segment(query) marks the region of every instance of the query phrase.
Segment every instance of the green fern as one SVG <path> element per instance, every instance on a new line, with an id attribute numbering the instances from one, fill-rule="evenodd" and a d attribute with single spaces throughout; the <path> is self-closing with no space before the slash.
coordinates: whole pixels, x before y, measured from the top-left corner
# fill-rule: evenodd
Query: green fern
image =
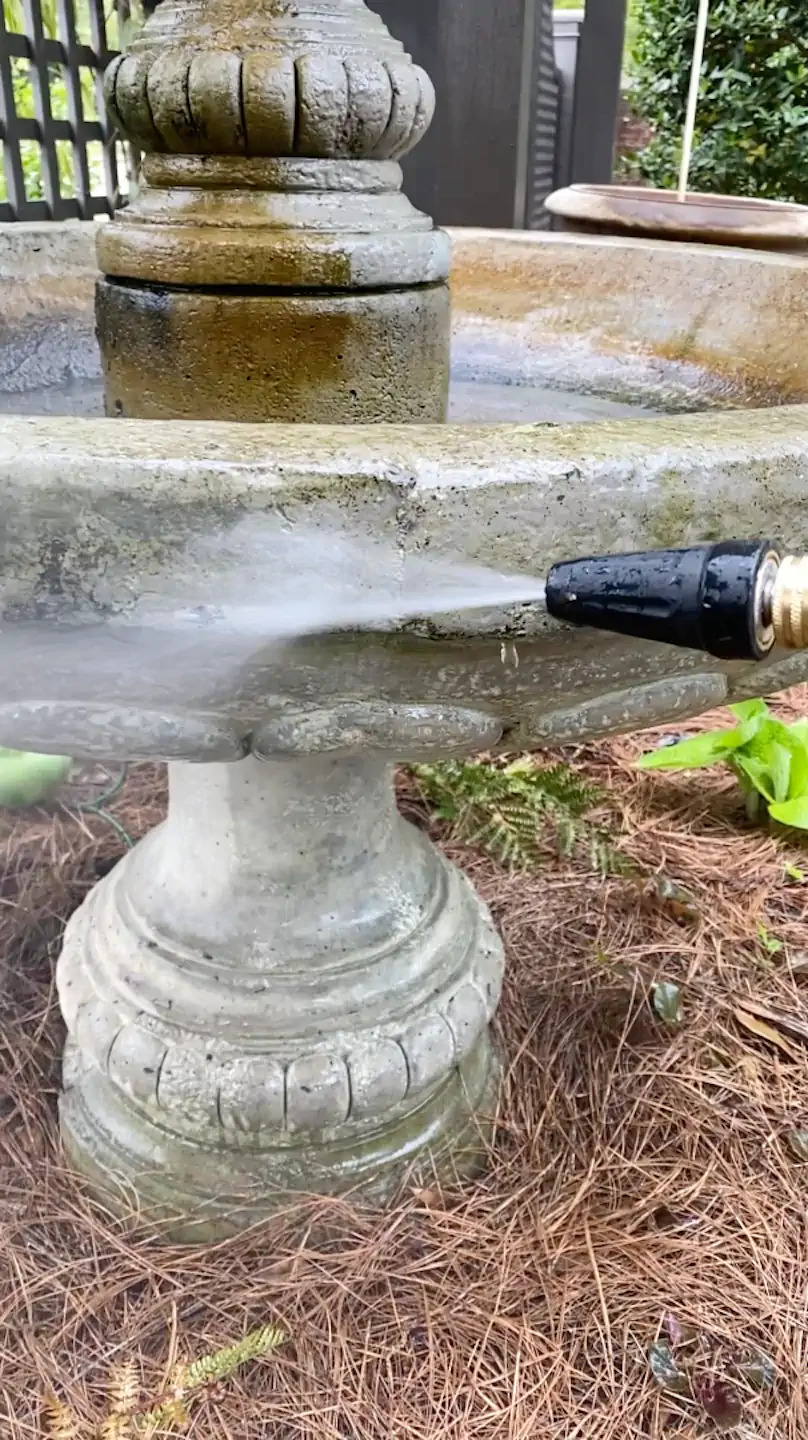
<path id="1" fill-rule="evenodd" d="M 544 856 L 548 831 L 559 854 L 566 856 L 583 849 L 593 867 L 601 873 L 626 873 L 631 866 L 614 846 L 607 833 L 587 820 L 587 813 L 604 800 L 604 794 L 564 764 L 541 767 L 528 756 L 506 764 L 489 761 L 451 761 L 412 768 L 435 818 L 449 823 L 460 841 L 483 849 L 502 865 L 512 869 L 534 868 Z"/>
<path id="2" fill-rule="evenodd" d="M 268 1324 L 249 1333 L 241 1340 L 214 1353 L 200 1358 L 186 1365 L 182 1374 L 183 1390 L 192 1391 L 204 1385 L 219 1382 L 227 1378 L 242 1366 L 269 1353 L 280 1345 L 284 1338 L 283 1331 L 276 1325 Z"/>
<path id="3" fill-rule="evenodd" d="M 269 1353 L 283 1343 L 285 1336 L 280 1326 L 268 1324 L 249 1332 L 243 1339 L 210 1354 L 177 1365 L 172 1374 L 167 1394 L 156 1403 L 141 1404 L 137 1366 L 131 1360 L 112 1372 L 110 1379 L 110 1399 L 107 1416 L 93 1432 L 95 1440 L 149 1440 L 188 1428 L 191 1421 L 190 1406 L 195 1398 L 200 1398 L 206 1388 L 229 1378 L 238 1368 Z M 67 1404 L 50 1394 L 45 1401 L 48 1440 L 80 1440 L 84 1433 L 80 1428 L 79 1418 Z"/>

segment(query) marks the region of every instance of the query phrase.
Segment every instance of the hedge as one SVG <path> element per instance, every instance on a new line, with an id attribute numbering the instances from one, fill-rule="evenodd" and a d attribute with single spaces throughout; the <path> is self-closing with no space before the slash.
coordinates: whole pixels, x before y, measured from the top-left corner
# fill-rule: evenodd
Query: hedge
<path id="1" fill-rule="evenodd" d="M 709 21 L 689 188 L 705 192 L 764 197 L 808 203 L 808 0 L 713 0 Z M 638 113 L 654 127 L 654 139 L 636 158 L 641 176 L 652 184 L 666 189 L 676 185 L 699 0 L 638 0 L 637 33 L 633 60 L 632 101 Z"/>

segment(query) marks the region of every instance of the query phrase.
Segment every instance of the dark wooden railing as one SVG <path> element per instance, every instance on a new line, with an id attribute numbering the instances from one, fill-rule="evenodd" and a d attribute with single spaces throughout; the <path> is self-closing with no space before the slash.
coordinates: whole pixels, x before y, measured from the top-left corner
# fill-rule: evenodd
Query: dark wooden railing
<path id="1" fill-rule="evenodd" d="M 63 0 L 0 0 L 0 139 L 3 163 L 0 184 L 0 221 L 87 219 L 110 213 L 121 201 L 127 190 L 127 157 L 105 114 L 102 89 L 102 73 L 123 40 L 130 11 L 126 0 Z"/>

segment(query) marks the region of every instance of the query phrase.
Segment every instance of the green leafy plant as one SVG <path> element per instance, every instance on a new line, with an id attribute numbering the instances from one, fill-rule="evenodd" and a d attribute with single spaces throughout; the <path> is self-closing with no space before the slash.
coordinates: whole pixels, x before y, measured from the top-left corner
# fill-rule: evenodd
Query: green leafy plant
<path id="1" fill-rule="evenodd" d="M 694 190 L 808 202 L 808 33 L 803 0 L 712 0 L 702 72 L 690 185 Z M 638 0 L 632 72 L 632 103 L 638 114 L 652 125 L 655 138 L 636 158 L 642 176 L 652 184 L 666 189 L 676 185 L 699 0 Z"/>
<path id="2" fill-rule="evenodd" d="M 211 1387 L 226 1380 L 242 1366 L 272 1352 L 284 1341 L 285 1335 L 278 1325 L 268 1324 L 249 1332 L 243 1339 L 194 1361 L 177 1365 L 172 1372 L 165 1394 L 152 1401 L 143 1401 L 136 1363 L 130 1360 L 119 1366 L 111 1373 L 108 1414 L 92 1433 L 92 1440 L 151 1440 L 187 1429 L 191 1421 L 191 1407 Z M 79 1417 L 67 1403 L 54 1395 L 49 1395 L 44 1403 L 48 1440 L 90 1440 Z"/>
<path id="3" fill-rule="evenodd" d="M 578 846 L 586 849 L 593 867 L 604 873 L 625 873 L 629 862 L 616 850 L 607 832 L 587 821 L 588 812 L 604 801 L 603 793 L 562 763 L 542 768 L 528 756 L 505 764 L 486 760 L 466 762 L 455 761 L 412 767 L 435 818 L 448 822 L 463 842 L 481 847 L 502 865 L 525 870 L 537 864 L 545 853 L 548 830 L 559 853 L 569 856 Z"/>
<path id="4" fill-rule="evenodd" d="M 754 819 L 764 815 L 785 826 L 808 831 L 808 718 L 787 725 L 775 718 L 764 701 L 758 699 L 740 703 L 729 707 L 738 724 L 727 729 L 708 732 L 646 754 L 638 762 L 640 768 L 648 770 L 688 770 L 725 763 L 737 777 L 747 799 L 747 810 Z"/>
<path id="5" fill-rule="evenodd" d="M 71 767 L 71 760 L 65 757 L 24 752 L 0 748 L 0 808 L 14 808 L 38 805 L 52 796 L 66 779 Z"/>
<path id="6" fill-rule="evenodd" d="M 717 1341 L 668 1313 L 663 1319 L 662 1333 L 648 1349 L 648 1360 L 651 1374 L 662 1391 L 685 1402 L 688 1409 L 709 1424 L 706 1433 L 739 1431 L 743 1427 L 745 1393 L 772 1391 L 778 1378 L 773 1359 L 754 1346 L 731 1347 Z"/>

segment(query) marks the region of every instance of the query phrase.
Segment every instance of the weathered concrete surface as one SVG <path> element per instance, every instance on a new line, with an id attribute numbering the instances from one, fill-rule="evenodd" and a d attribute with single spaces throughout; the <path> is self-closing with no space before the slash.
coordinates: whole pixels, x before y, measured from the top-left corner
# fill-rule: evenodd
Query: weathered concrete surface
<path id="1" fill-rule="evenodd" d="M 146 154 L 138 197 L 99 232 L 98 328 L 109 414 L 143 418 L 324 421 L 441 420 L 446 414 L 449 342 L 448 241 L 402 194 L 399 158 L 416 144 L 430 124 L 436 101 L 431 83 L 361 0 L 323 0 L 255 6 L 254 0 L 198 0 L 159 6 L 128 53 L 114 61 L 105 78 L 106 101 L 120 131 Z"/>
<path id="2" fill-rule="evenodd" d="M 396 809 L 389 767 L 383 760 L 326 756 L 202 767 L 171 766 L 169 817 L 94 891 L 68 926 L 59 967 L 59 997 L 70 1036 L 61 1119 L 69 1151 L 114 1202 L 118 1185 L 134 1182 L 140 1203 L 151 1220 L 169 1219 L 175 1237 L 192 1240 L 221 1236 L 257 1220 L 294 1189 L 331 1193 L 359 1186 L 369 1199 L 386 1199 L 406 1171 L 450 1150 L 459 1170 L 480 1164 L 480 1127 L 495 1108 L 498 1071 L 488 1028 L 501 988 L 502 948 L 487 913 L 466 881 Z"/>
<path id="3" fill-rule="evenodd" d="M 213 649 L 209 667 L 190 654 L 167 669 L 162 657 L 132 666 L 94 623 L 116 614 L 145 619 L 165 594 L 215 597 L 218 561 L 201 559 L 195 547 L 227 532 L 250 513 L 371 537 L 412 554 L 422 551 L 542 576 L 553 561 L 579 553 L 666 545 L 729 536 L 773 534 L 794 547 L 808 547 L 803 499 L 808 471 L 808 408 L 561 428 L 529 427 L 218 427 L 78 421 L 68 431 L 59 421 L 6 421 L 0 435 L 0 507 L 7 518 L 0 540 L 1 657 L 6 682 L 0 713 L 0 742 L 108 755 L 151 754 L 182 758 L 228 758 L 260 736 L 262 754 L 291 746 L 272 734 L 293 708 L 302 714 L 351 710 L 349 733 L 362 735 L 356 704 L 368 704 L 373 747 L 402 758 L 422 748 L 408 707 L 462 707 L 497 719 L 511 744 L 581 735 L 580 706 L 585 705 L 587 735 L 680 713 L 682 676 L 703 677 L 688 691 L 687 708 L 697 712 L 723 696 L 775 688 L 804 672 L 802 658 L 776 659 L 761 668 L 721 667 L 702 657 L 584 632 L 564 632 L 536 612 L 473 613 L 409 626 L 401 633 L 332 636 L 296 642 L 280 670 L 274 652 L 262 660 L 261 647 L 236 665 L 222 694 Z M 87 625 L 93 664 L 76 673 L 75 654 L 50 626 Z M 400 707 L 379 730 L 378 702 Z M 24 646 L 26 665 L 12 663 Z"/>
<path id="4" fill-rule="evenodd" d="M 0 226 L 0 394 L 21 394 L 59 385 L 72 380 L 93 380 L 99 373 L 99 357 L 94 333 L 93 294 L 97 273 L 93 249 L 98 226 L 91 224 L 13 225 Z"/>
<path id="5" fill-rule="evenodd" d="M 808 255 L 783 255 L 708 246 L 620 238 L 454 231 L 452 237 L 453 375 L 459 379 L 509 378 L 513 384 L 542 382 L 672 409 L 781 404 L 808 400 L 808 353 L 800 339 L 808 295 Z"/>
<path id="6" fill-rule="evenodd" d="M 808 306 L 808 258 L 693 245 L 548 234 L 452 231 L 452 376 L 458 382 L 541 384 L 657 407 L 688 410 L 808 401 L 808 358 L 803 341 L 804 315 Z M 101 362 L 93 336 L 96 224 L 0 227 L 0 397 L 10 390 L 23 396 L 76 376 L 99 379 Z M 57 394 L 41 400 L 56 414 Z"/>
<path id="7" fill-rule="evenodd" d="M 401 421 L 438 421 L 445 415 L 449 382 L 449 297 L 446 285 L 342 294 L 169 292 L 98 282 L 97 317 L 104 344 L 107 413 L 150 419 L 222 419 L 247 422 L 295 415 L 302 422 L 317 423 L 326 416 L 342 423 L 379 422 L 392 417 Z M 301 364 L 290 363 L 299 354 Z"/>

